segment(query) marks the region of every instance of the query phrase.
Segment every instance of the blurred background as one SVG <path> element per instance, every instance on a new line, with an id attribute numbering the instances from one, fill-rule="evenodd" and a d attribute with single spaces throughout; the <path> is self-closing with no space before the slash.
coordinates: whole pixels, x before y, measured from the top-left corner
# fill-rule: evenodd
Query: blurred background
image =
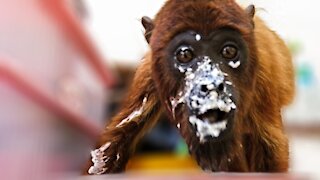
<path id="1" fill-rule="evenodd" d="M 0 0 L 0 159 L 0 179 L 36 179 L 43 176 L 50 177 L 63 174 L 79 175 L 102 129 L 112 115 L 116 113 L 130 83 L 135 70 L 148 47 L 144 39 L 140 18 L 145 15 L 153 17 L 166 0 L 148 1 L 119 0 L 115 1 L 97 0 Z M 320 178 L 319 168 L 320 160 L 320 98 L 320 56 L 318 43 L 320 39 L 319 11 L 320 1 L 302 0 L 237 0 L 242 5 L 255 4 L 259 16 L 286 41 L 293 54 L 296 73 L 296 85 L 297 93 L 294 103 L 283 111 L 286 130 L 290 139 L 291 163 L 290 171 L 294 174 L 304 174 L 315 179 Z M 137 153 L 127 166 L 129 171 L 153 170 L 170 172 L 179 171 L 200 171 L 188 154 L 187 148 L 177 132 L 168 122 L 164 116 L 161 121 L 143 140 L 139 146 Z"/>

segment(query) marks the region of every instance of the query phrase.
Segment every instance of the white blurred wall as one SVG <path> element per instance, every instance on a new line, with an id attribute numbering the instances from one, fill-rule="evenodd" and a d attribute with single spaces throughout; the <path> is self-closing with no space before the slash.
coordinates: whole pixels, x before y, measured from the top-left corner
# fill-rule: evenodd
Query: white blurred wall
<path id="1" fill-rule="evenodd" d="M 85 0 L 90 15 L 87 24 L 90 32 L 98 44 L 103 54 L 110 60 L 117 63 L 136 65 L 138 61 L 148 49 L 147 43 L 145 42 L 143 34 L 143 28 L 140 23 L 141 17 L 145 15 L 153 17 L 163 4 L 164 0 L 151 1 L 149 0 L 140 0 L 136 1 L 130 0 L 105 1 L 97 0 Z"/>
<path id="2" fill-rule="evenodd" d="M 140 24 L 140 18 L 145 15 L 153 17 L 166 0 L 149 1 L 151 0 L 122 0 L 112 1 L 90 0 L 85 0 L 89 10 L 90 16 L 88 23 L 90 31 L 98 43 L 103 52 L 109 59 L 125 61 L 129 63 L 135 63 L 147 49 L 147 45 L 144 40 L 143 35 L 143 29 Z M 320 32 L 320 26 L 319 22 L 320 14 L 318 10 L 320 6 L 320 1 L 307 0 L 303 1 L 297 0 L 238 0 L 238 2 L 245 6 L 251 4 L 255 4 L 258 9 L 258 15 L 263 17 L 271 27 L 287 40 L 294 40 L 298 39 L 305 44 L 304 53 L 307 59 L 320 59 L 317 42 L 320 42 L 320 37 L 317 32 Z M 317 61 L 318 65 L 320 65 L 320 61 Z"/>

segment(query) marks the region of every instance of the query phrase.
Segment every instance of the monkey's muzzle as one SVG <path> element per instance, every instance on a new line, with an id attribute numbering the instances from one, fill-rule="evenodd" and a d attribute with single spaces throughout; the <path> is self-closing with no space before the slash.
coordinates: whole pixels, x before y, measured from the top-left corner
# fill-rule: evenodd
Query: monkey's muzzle
<path id="1" fill-rule="evenodd" d="M 204 57 L 202 61 L 198 62 L 196 69 L 190 70 L 186 73 L 185 101 L 189 110 L 189 121 L 191 125 L 195 128 L 196 134 L 199 138 L 202 143 L 207 141 L 209 139 L 216 139 L 220 136 L 222 132 L 226 130 L 228 126 L 229 120 L 233 110 L 236 109 L 236 106 L 232 99 L 232 94 L 230 88 L 226 83 L 226 78 L 225 73 L 222 72 L 218 64 L 213 64 L 211 59 L 208 57 Z"/>

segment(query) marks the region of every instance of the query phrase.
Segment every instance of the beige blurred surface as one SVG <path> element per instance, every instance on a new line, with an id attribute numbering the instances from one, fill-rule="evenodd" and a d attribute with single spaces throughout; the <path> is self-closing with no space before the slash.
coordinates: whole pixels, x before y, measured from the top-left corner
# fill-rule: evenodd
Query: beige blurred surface
<path id="1" fill-rule="evenodd" d="M 142 174 L 138 173 L 134 174 L 118 175 L 93 176 L 82 177 L 78 179 L 81 180 L 102 180 L 106 179 L 111 180 L 113 179 L 116 180 L 120 179 L 123 180 L 159 180 L 210 180 L 247 180 L 264 180 L 268 179 L 275 180 L 303 180 L 312 179 L 312 178 L 305 175 L 291 174 L 250 174 L 216 173 L 212 174 L 208 173 L 200 173 L 180 172 L 182 173 L 169 174 L 165 174 L 167 175 L 156 173 Z"/>

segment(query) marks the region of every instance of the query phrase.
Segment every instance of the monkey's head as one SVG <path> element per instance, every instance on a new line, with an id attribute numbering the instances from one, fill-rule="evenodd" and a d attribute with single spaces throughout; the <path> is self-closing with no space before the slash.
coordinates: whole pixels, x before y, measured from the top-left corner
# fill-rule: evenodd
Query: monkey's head
<path id="1" fill-rule="evenodd" d="M 154 21 L 146 17 L 141 20 L 146 30 L 146 38 L 150 45 L 152 52 L 153 68 L 153 75 L 161 100 L 166 106 L 174 122 L 180 125 L 182 134 L 186 139 L 196 139 L 201 143 L 223 141 L 229 137 L 234 136 L 239 129 L 243 128 L 245 114 L 250 106 L 251 97 L 255 81 L 255 70 L 257 65 L 255 55 L 255 46 L 253 32 L 254 27 L 252 19 L 254 14 L 254 7 L 250 6 L 245 11 L 232 0 L 169 0 L 157 15 Z"/>

